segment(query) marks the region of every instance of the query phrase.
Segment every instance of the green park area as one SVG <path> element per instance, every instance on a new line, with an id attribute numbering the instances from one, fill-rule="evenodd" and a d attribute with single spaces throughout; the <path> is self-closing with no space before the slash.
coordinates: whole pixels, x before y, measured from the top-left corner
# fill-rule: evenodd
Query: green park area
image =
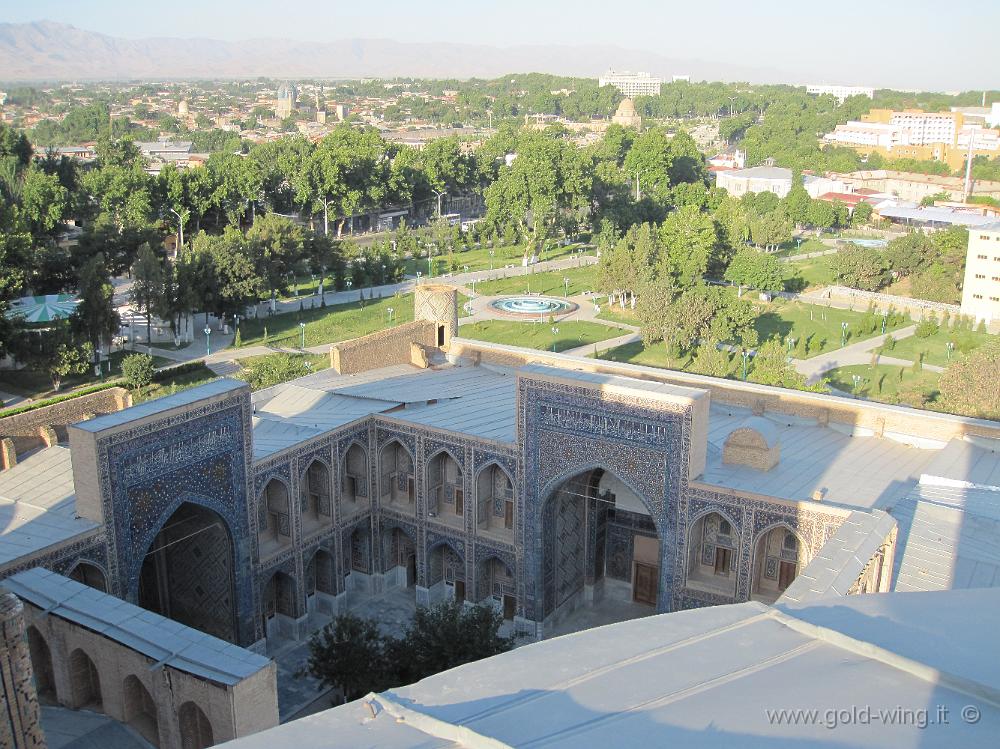
<path id="1" fill-rule="evenodd" d="M 785 285 L 787 290 L 800 292 L 812 288 L 832 285 L 836 283 L 833 267 L 833 259 L 836 255 L 827 255 L 808 259 L 791 261 L 786 264 L 788 273 L 786 278 Z"/>
<path id="2" fill-rule="evenodd" d="M 521 267 L 524 251 L 524 244 L 500 245 L 494 248 L 486 246 L 454 249 L 450 254 L 447 250 L 432 255 L 430 267 L 427 257 L 411 257 L 404 261 L 404 274 L 414 277 L 418 271 L 425 277 L 430 273 L 431 277 L 437 277 L 449 273 L 459 273 L 503 268 L 509 265 Z M 584 245 L 576 243 L 564 246 L 553 242 L 540 255 L 539 261 L 548 261 L 580 256 L 589 252 Z"/>
<path id="3" fill-rule="evenodd" d="M 786 343 L 790 337 L 794 342 L 792 353 L 795 358 L 804 359 L 841 348 L 846 338 L 846 344 L 856 343 L 881 334 L 882 330 L 882 316 L 872 313 L 830 308 L 782 299 L 777 299 L 758 307 L 760 311 L 754 326 L 762 343 L 771 339 L 778 339 Z M 887 332 L 909 325 L 909 321 L 898 316 L 887 320 Z M 846 335 L 842 326 L 847 322 Z"/>
<path id="4" fill-rule="evenodd" d="M 121 359 L 133 351 L 113 351 L 104 362 L 104 378 L 96 375 L 92 364 L 86 367 L 84 371 L 63 376 L 58 390 L 53 389 L 53 382 L 49 373 L 29 368 L 0 370 L 0 389 L 15 395 L 36 400 L 56 396 L 77 388 L 98 384 L 103 381 L 109 381 L 121 375 Z M 153 356 L 153 367 L 160 367 L 173 363 L 171 359 Z"/>
<path id="5" fill-rule="evenodd" d="M 559 270 L 525 274 L 476 283 L 476 292 L 481 295 L 494 296 L 531 293 L 554 296 L 565 296 L 567 287 L 569 296 L 579 295 L 587 291 L 596 290 L 598 269 L 596 265 L 587 265 L 580 267 L 572 267 Z M 568 286 L 564 279 L 569 279 Z"/>
<path id="6" fill-rule="evenodd" d="M 990 334 L 967 330 L 959 330 L 941 327 L 933 335 L 922 337 L 915 335 L 885 344 L 881 349 L 882 354 L 896 358 L 917 361 L 919 357 L 923 363 L 944 367 L 970 353 L 991 338 Z M 948 343 L 952 344 L 950 352 Z"/>
<path id="7" fill-rule="evenodd" d="M 625 334 L 627 331 L 592 322 L 572 321 L 565 321 L 553 323 L 527 322 L 517 322 L 502 320 L 490 320 L 464 325 L 460 329 L 460 335 L 465 338 L 500 344 L 560 352 L 581 346 L 592 344 Z"/>
<path id="8" fill-rule="evenodd" d="M 625 363 L 668 369 L 687 370 L 692 361 L 692 357 L 686 353 L 679 356 L 671 356 L 670 352 L 663 343 L 657 343 L 647 348 L 641 341 L 636 341 L 599 353 L 598 358 L 616 362 Z"/>
<path id="9" fill-rule="evenodd" d="M 828 371 L 824 376 L 832 387 L 842 392 L 854 394 L 875 401 L 892 404 L 900 404 L 933 409 L 933 401 L 937 398 L 939 374 L 926 370 L 915 371 L 913 367 L 904 367 L 880 364 L 875 367 L 868 365 L 857 365 L 841 367 Z M 859 378 L 855 386 L 855 377 Z"/>
<path id="10" fill-rule="evenodd" d="M 219 377 L 200 361 L 190 363 L 174 368 L 158 371 L 155 380 L 148 385 L 132 392 L 133 404 L 139 403 L 175 393 L 207 383 Z M 154 356 L 154 365 L 158 358 Z"/>

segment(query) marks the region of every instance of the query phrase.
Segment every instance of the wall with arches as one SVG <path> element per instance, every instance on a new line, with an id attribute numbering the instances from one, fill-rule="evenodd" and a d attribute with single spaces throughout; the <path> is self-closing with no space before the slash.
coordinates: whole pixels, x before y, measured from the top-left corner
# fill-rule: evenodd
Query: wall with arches
<path id="1" fill-rule="evenodd" d="M 166 664 L 158 665 L 155 659 L 123 642 L 47 610 L 47 598 L 32 602 L 25 579 L 16 576 L 4 584 L 18 589 L 24 603 L 27 648 L 38 667 L 51 701 L 72 708 L 85 708 L 103 713 L 116 720 L 130 725 L 151 744 L 162 749 L 181 749 L 198 745 L 185 741 L 178 715 L 180 707 L 186 703 L 196 705 L 209 724 L 215 743 L 248 735 L 278 725 L 276 665 L 261 658 L 260 670 L 228 684 Z M 130 611 L 123 609 L 116 612 L 118 616 L 128 616 Z"/>

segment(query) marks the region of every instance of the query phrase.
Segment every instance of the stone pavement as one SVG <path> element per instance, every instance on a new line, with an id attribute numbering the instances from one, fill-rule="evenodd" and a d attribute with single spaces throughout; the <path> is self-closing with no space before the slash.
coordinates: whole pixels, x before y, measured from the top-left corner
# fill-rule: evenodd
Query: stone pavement
<path id="1" fill-rule="evenodd" d="M 147 742 L 129 727 L 102 714 L 84 710 L 72 710 L 67 708 L 52 706 L 41 706 L 41 721 L 48 749 L 152 749 L 152 745 Z"/>

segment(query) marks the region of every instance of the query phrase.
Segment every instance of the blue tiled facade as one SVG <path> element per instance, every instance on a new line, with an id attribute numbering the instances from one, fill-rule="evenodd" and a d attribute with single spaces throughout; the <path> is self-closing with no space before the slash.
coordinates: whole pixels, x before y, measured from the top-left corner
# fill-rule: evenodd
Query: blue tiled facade
<path id="1" fill-rule="evenodd" d="M 235 641 L 245 646 L 265 637 L 262 615 L 268 583 L 278 571 L 294 582 L 294 597 L 284 607 L 286 616 L 298 619 L 307 612 L 307 569 L 318 550 L 332 557 L 332 579 L 323 585 L 332 597 L 347 593 L 349 576 L 356 573 L 376 579 L 394 564 L 389 543 L 396 528 L 414 545 L 417 589 L 428 588 L 430 555 L 439 547 L 448 547 L 464 566 L 467 600 L 484 600 L 491 591 L 480 590 L 483 566 L 495 557 L 513 573 L 518 619 L 538 623 L 545 618 L 543 599 L 543 545 L 552 529 L 543 522 L 547 501 L 565 480 L 597 468 L 613 474 L 639 497 L 649 515 L 592 509 L 599 521 L 588 528 L 591 566 L 594 548 L 607 549 L 607 577 L 629 581 L 634 536 L 656 536 L 660 549 L 658 611 L 748 599 L 750 594 L 751 556 L 757 538 L 780 523 L 796 531 L 811 555 L 835 532 L 843 516 L 819 508 L 806 514 L 789 503 L 741 497 L 735 492 L 689 483 L 693 411 L 686 403 L 602 391 L 571 380 L 521 374 L 517 380 L 517 442 L 503 443 L 413 425 L 386 415 L 373 415 L 253 463 L 249 391 L 241 390 L 231 397 L 200 402 L 100 441 L 97 467 L 104 490 L 105 532 L 52 554 L 41 562 L 63 572 L 83 558 L 107 571 L 110 591 L 136 601 L 141 565 L 151 543 L 177 507 L 186 501 L 212 510 L 222 519 L 233 542 L 233 572 L 237 619 Z M 685 587 L 688 529 L 702 514 L 717 511 L 730 520 L 738 540 L 736 597 L 729 598 Z M 477 477 L 493 464 L 500 467 L 512 481 L 515 507 L 512 533 L 477 531 Z M 456 522 L 427 516 L 428 461 L 445 450 L 461 468 L 465 515 Z M 415 500 L 412 509 L 383 505 L 379 457 L 394 440 L 404 447 L 413 462 Z M 290 510 L 287 546 L 262 558 L 258 538 L 265 486 L 275 478 L 287 487 Z M 330 483 L 317 521 L 303 525 L 305 475 L 314 460 L 324 466 Z M 343 500 L 345 458 L 352 445 L 361 446 L 368 462 L 365 476 L 356 485 L 364 501 L 353 507 Z"/>

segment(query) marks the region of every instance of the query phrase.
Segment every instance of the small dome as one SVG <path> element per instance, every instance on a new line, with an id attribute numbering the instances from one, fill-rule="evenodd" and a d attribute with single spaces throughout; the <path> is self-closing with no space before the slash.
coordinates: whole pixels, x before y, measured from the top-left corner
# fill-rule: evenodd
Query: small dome
<path id="1" fill-rule="evenodd" d="M 628 98 L 624 98 L 619 105 L 615 115 L 617 117 L 635 117 L 637 114 L 633 101 Z"/>

